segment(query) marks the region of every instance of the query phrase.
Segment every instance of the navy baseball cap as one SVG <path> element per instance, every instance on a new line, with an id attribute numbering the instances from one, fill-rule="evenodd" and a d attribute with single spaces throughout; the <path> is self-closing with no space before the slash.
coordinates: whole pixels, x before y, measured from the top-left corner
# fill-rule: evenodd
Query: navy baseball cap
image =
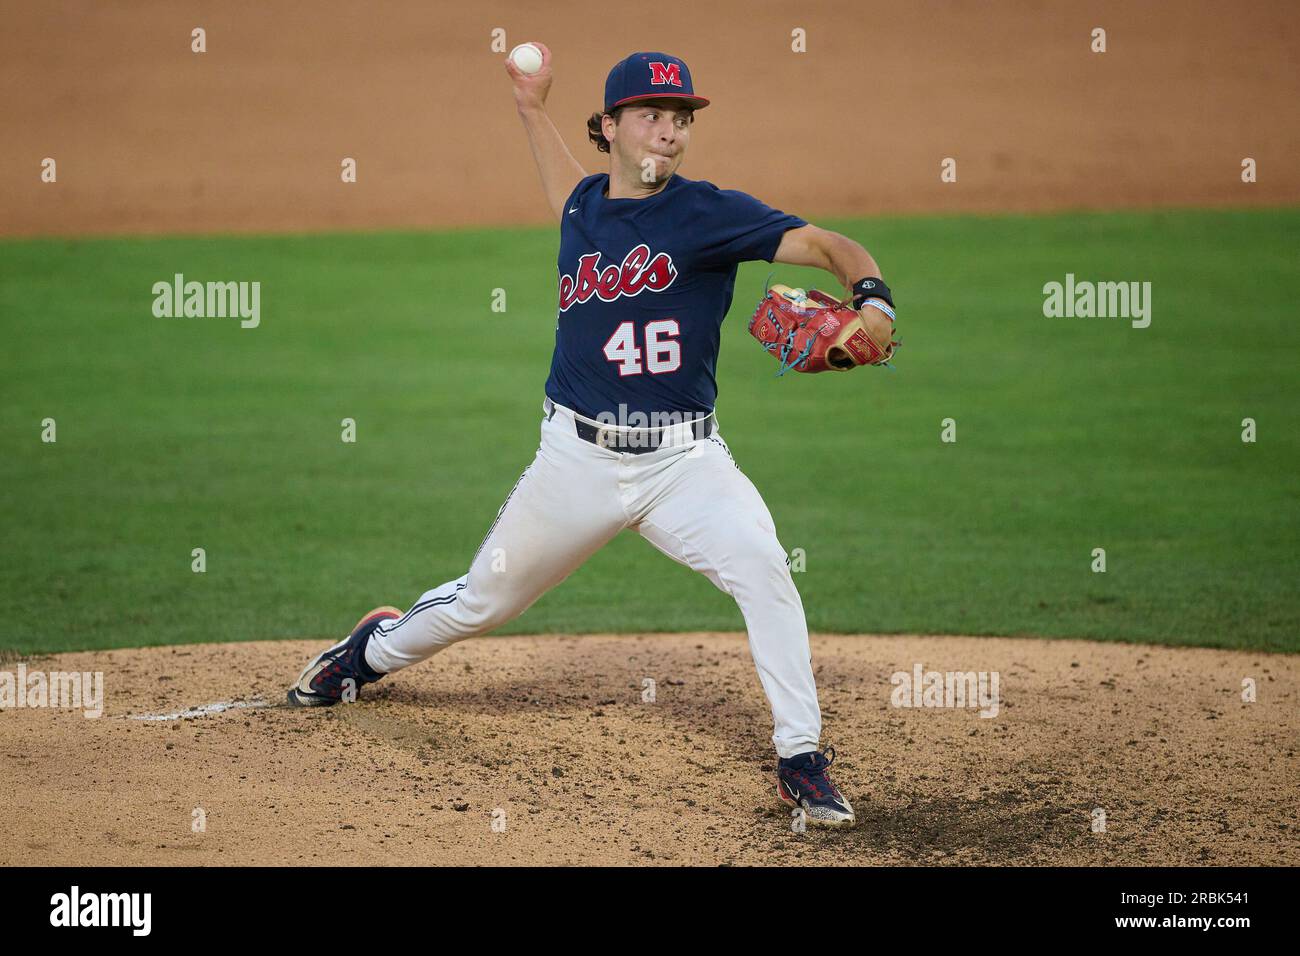
<path id="1" fill-rule="evenodd" d="M 615 65 L 608 75 L 605 87 L 604 110 L 608 112 L 633 102 L 656 99 L 679 99 L 697 109 L 707 106 L 710 101 L 694 94 L 690 71 L 684 61 L 677 57 L 657 52 L 638 52 L 629 56 Z"/>

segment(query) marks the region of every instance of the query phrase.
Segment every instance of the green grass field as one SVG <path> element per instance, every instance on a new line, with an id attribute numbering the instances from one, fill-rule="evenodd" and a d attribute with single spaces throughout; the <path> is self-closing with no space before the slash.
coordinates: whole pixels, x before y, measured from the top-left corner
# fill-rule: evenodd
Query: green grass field
<path id="1" fill-rule="evenodd" d="M 768 272 L 791 284 L 826 284 L 815 272 L 757 263 L 742 267 L 720 357 L 718 419 L 739 463 L 766 497 L 786 549 L 804 548 L 807 570 L 796 576 L 813 630 L 1064 636 L 1289 651 L 1300 649 L 1300 507 L 1296 303 L 1300 285 L 1300 210 L 897 219 L 821 223 L 860 239 L 879 259 L 900 303 L 898 370 L 774 378 L 775 365 L 744 332 Z M 554 326 L 556 232 L 529 231 L 0 242 L 0 315 L 4 336 L 4 400 L 0 405 L 4 648 L 35 651 L 338 634 L 373 603 L 409 604 L 423 589 L 462 573 L 501 501 L 534 453 Z M 744 629 L 732 600 L 628 531 L 503 632 Z M 155 319 L 151 286 L 179 271 L 189 279 L 261 281 L 261 327 L 244 330 L 232 319 Z M 1152 281 L 1152 325 L 1136 330 L 1124 319 L 1044 318 L 1042 285 L 1069 272 L 1081 279 Z M 956 419 L 957 442 L 940 443 L 941 419 Z M 357 420 L 356 444 L 339 440 L 344 417 Z M 507 313 L 490 311 L 495 287 L 507 289 Z M 56 419 L 57 443 L 41 442 L 42 419 Z M 1107 573 L 1091 572 L 1092 550 L 1106 548 Z M 206 549 L 207 573 L 190 571 L 194 547 Z M 1257 421 L 1258 442 L 1243 444 L 1241 420 Z"/>

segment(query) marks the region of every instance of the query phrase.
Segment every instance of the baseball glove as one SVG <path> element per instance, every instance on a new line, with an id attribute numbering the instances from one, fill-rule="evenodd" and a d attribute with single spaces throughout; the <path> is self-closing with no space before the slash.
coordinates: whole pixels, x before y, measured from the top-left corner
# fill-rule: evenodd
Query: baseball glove
<path id="1" fill-rule="evenodd" d="M 815 289 L 805 291 L 778 284 L 769 287 L 749 323 L 749 331 L 780 363 L 779 377 L 792 368 L 800 372 L 816 373 L 831 370 L 845 370 L 864 365 L 887 365 L 899 343 L 893 340 L 894 312 L 878 300 L 868 300 L 861 312 Z"/>

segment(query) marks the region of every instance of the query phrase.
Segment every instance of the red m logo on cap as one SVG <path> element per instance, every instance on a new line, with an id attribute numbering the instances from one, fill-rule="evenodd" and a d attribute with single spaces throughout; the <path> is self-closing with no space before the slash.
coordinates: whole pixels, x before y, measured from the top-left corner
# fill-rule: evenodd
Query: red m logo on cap
<path id="1" fill-rule="evenodd" d="M 683 86 L 681 78 L 680 64 L 676 63 L 667 64 L 662 62 L 653 61 L 649 64 L 651 71 L 651 85 L 658 85 L 668 84 L 679 87 Z"/>

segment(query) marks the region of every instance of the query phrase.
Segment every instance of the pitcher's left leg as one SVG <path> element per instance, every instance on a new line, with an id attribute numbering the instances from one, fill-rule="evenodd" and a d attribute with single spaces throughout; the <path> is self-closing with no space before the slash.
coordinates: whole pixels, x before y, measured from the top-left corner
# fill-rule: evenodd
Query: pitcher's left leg
<path id="1" fill-rule="evenodd" d="M 640 534 L 666 555 L 706 575 L 720 589 L 734 597 L 745 619 L 751 652 L 774 717 L 773 743 L 783 759 L 818 750 L 821 724 L 804 610 L 770 514 L 758 490 L 735 464 L 724 441 L 716 436 L 694 443 L 663 472 L 662 483 L 636 528 Z"/>

